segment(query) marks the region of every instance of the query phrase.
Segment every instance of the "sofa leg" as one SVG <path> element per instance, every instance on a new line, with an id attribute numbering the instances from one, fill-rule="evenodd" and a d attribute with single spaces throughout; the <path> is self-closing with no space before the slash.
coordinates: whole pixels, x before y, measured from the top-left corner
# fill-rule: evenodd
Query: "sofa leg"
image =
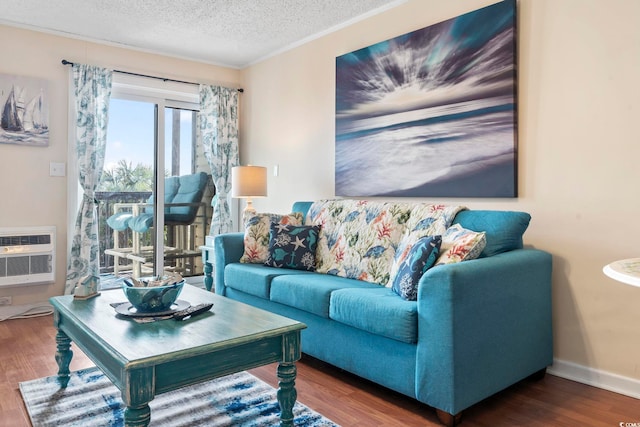
<path id="1" fill-rule="evenodd" d="M 454 427 L 458 425 L 461 421 L 462 416 L 462 412 L 454 415 L 439 409 L 436 409 L 436 413 L 439 420 L 442 424 L 448 427 Z"/>
<path id="2" fill-rule="evenodd" d="M 544 368 L 532 374 L 527 378 L 530 380 L 537 381 L 541 380 L 545 377 L 546 373 L 546 368 Z"/>

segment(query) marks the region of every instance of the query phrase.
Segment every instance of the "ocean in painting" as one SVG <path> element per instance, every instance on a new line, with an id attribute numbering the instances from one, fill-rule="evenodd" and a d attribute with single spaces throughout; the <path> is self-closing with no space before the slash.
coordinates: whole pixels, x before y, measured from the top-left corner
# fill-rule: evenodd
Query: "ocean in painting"
<path id="1" fill-rule="evenodd" d="M 49 133 L 48 129 L 41 131 L 32 131 L 10 132 L 5 131 L 0 128 L 0 143 L 25 145 L 40 146 L 45 146 L 49 144 Z"/>
<path id="2" fill-rule="evenodd" d="M 514 197 L 516 193 L 516 148 L 515 47 L 515 2 L 507 1 L 338 57 L 336 61 L 336 196 L 375 196 Z"/>

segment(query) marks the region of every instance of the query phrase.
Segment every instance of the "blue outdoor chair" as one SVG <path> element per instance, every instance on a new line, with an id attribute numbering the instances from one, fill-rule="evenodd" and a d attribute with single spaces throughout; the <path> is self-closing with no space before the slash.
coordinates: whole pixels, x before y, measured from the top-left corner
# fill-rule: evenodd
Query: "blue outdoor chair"
<path id="1" fill-rule="evenodd" d="M 195 174 L 169 177 L 165 178 L 165 194 L 164 223 L 168 230 L 176 232 L 166 234 L 173 239 L 174 246 L 165 245 L 165 258 L 179 259 L 184 258 L 192 258 L 200 254 L 192 247 L 187 247 L 187 243 L 195 239 L 190 235 L 191 225 L 201 216 L 203 228 L 203 235 L 206 235 L 206 204 L 201 201 L 210 178 L 204 171 Z M 154 226 L 153 195 L 145 203 L 119 203 L 114 205 L 114 214 L 109 217 L 106 222 L 113 230 L 114 248 L 105 250 L 106 254 L 114 256 L 114 274 L 118 275 L 120 271 L 120 258 L 132 261 L 133 277 L 140 277 L 143 265 L 152 259 L 153 249 L 149 247 L 143 247 L 140 243 L 140 235 L 147 232 Z M 132 247 L 120 247 L 119 233 L 128 229 L 132 230 Z"/>

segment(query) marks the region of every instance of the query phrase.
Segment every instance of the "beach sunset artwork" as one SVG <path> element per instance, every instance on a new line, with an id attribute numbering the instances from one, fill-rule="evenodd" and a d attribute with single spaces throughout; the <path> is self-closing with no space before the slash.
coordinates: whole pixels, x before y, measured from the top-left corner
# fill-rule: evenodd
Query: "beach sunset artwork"
<path id="1" fill-rule="evenodd" d="M 335 192 L 337 196 L 460 197 L 506 198 L 517 197 L 516 0 L 505 1 L 336 57 L 336 72 Z"/>

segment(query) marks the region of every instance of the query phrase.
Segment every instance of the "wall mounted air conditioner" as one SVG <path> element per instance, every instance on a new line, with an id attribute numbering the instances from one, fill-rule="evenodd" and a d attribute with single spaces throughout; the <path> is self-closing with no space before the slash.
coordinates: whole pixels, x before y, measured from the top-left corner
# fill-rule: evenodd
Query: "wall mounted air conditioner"
<path id="1" fill-rule="evenodd" d="M 47 226 L 45 227 L 0 227 L 0 287 L 5 287 L 55 282 L 55 252 L 56 230 L 55 226 Z"/>

